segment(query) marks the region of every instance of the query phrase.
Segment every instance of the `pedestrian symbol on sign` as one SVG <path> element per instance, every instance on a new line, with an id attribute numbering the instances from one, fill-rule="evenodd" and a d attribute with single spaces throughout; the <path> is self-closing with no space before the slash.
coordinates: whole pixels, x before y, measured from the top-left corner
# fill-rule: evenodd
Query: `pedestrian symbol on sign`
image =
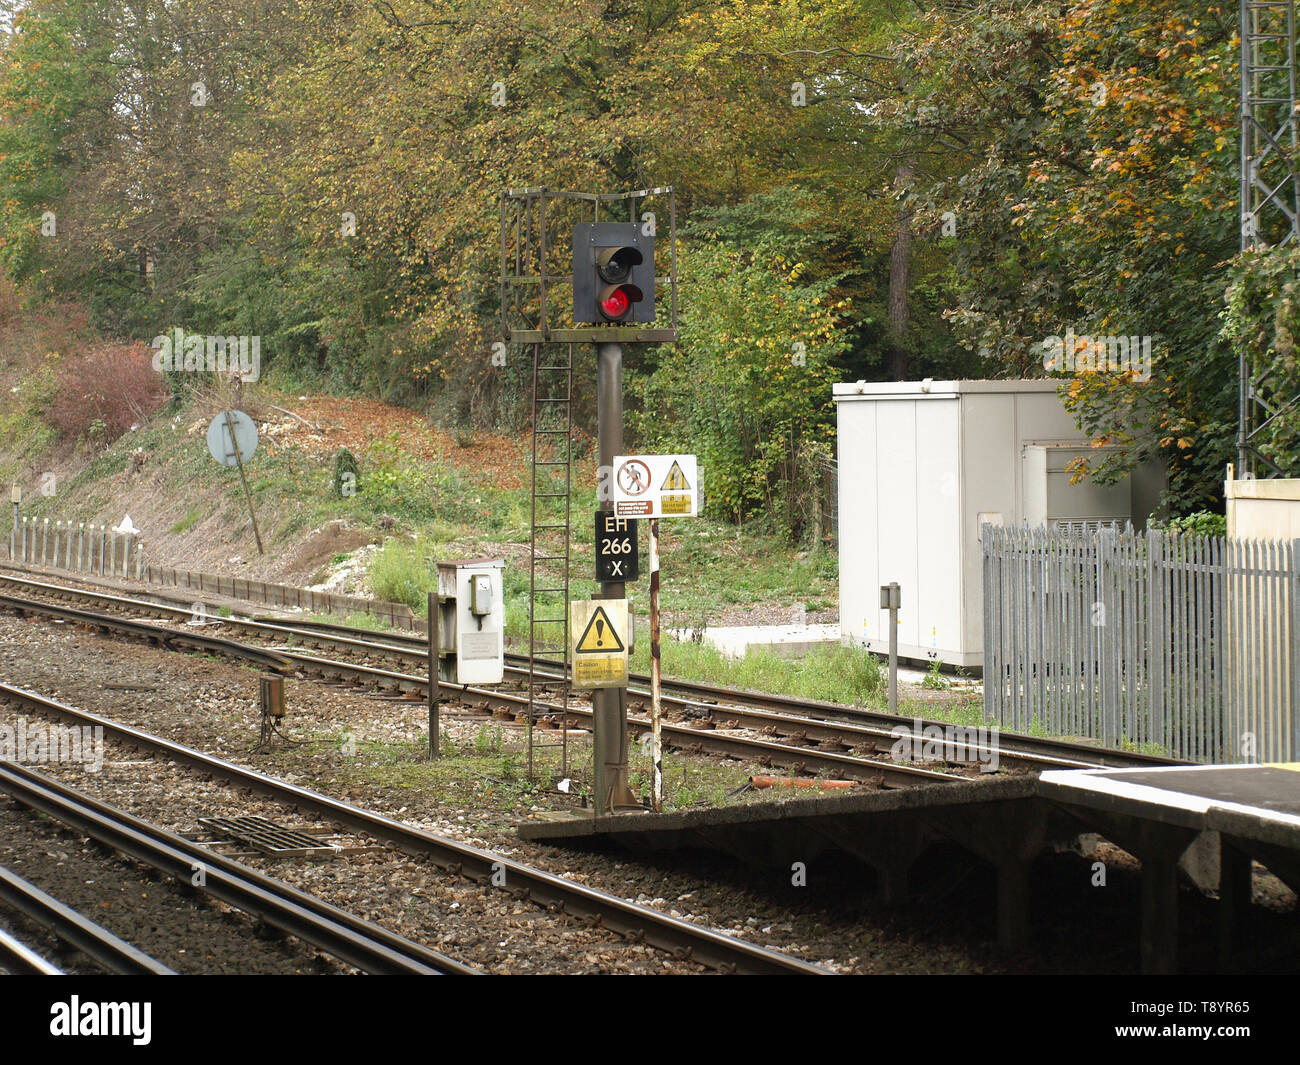
<path id="1" fill-rule="evenodd" d="M 643 493 L 650 487 L 651 481 L 650 472 L 648 466 L 639 460 L 629 460 L 620 467 L 617 475 L 620 488 L 629 495 L 639 495 Z"/>

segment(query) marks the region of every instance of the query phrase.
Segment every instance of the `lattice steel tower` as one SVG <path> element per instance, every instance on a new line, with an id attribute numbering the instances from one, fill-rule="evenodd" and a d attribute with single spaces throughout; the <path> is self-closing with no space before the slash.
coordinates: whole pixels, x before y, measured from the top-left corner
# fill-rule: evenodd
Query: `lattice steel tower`
<path id="1" fill-rule="evenodd" d="M 1241 0 L 1241 166 L 1240 170 L 1241 246 L 1242 251 L 1300 241 L 1300 180 L 1296 168 L 1298 139 L 1295 0 Z M 1279 428 L 1294 414 L 1300 399 L 1281 378 L 1280 368 L 1255 358 L 1243 347 L 1239 353 L 1239 391 L 1238 476 L 1255 476 L 1257 462 L 1267 468 L 1266 476 L 1284 474 L 1278 456 L 1265 454 L 1267 431 Z"/>

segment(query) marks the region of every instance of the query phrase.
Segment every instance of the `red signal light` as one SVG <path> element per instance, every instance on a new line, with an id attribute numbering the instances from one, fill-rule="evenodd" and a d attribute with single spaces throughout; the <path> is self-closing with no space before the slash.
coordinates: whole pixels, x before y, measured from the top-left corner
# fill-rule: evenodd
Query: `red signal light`
<path id="1" fill-rule="evenodd" d="M 631 312 L 632 304 L 643 299 L 643 293 L 639 287 L 630 283 L 604 286 L 598 294 L 598 309 L 605 321 L 616 322 L 624 320 Z"/>
<path id="2" fill-rule="evenodd" d="M 628 297 L 623 288 L 619 287 L 610 292 L 601 302 L 601 311 L 608 319 L 619 319 L 626 314 L 630 305 Z"/>

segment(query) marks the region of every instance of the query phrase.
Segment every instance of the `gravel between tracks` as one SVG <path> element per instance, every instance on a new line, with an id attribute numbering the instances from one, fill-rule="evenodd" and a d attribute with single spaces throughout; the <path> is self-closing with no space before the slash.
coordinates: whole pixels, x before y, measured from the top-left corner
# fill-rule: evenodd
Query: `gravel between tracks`
<path id="1" fill-rule="evenodd" d="M 445 873 L 428 861 L 383 847 L 375 853 L 359 853 L 326 860 L 240 859 L 339 906 L 468 963 L 495 972 L 700 972 L 702 968 L 545 910 L 505 892 Z M 248 738 L 255 735 L 255 701 L 246 696 L 256 683 L 256 671 L 89 635 L 72 629 L 0 617 L 0 674 L 11 682 L 260 769 L 277 769 L 247 756 Z M 301 824 L 304 820 L 277 803 L 202 778 L 193 770 L 141 754 L 109 740 L 100 772 L 75 764 L 49 764 L 34 767 L 75 787 L 174 831 L 193 832 L 200 816 L 259 814 L 285 824 Z M 302 684 L 317 714 L 350 693 Z M 450 824 L 404 812 L 403 820 L 447 835 Z M 373 840 L 344 835 L 333 840 L 346 846 L 370 846 Z M 381 713 L 394 704 L 368 698 L 370 713 Z M 282 772 L 283 778 L 304 783 L 300 774 Z M 372 726 L 381 733 L 394 726 L 379 721 Z M 490 841 L 471 837 L 466 841 L 488 847 Z M 365 796 L 345 794 L 338 796 L 355 801 Z"/>
<path id="2" fill-rule="evenodd" d="M 522 843 L 512 826 L 531 811 L 526 797 L 508 808 L 487 800 L 491 782 L 473 782 L 456 801 L 439 804 L 417 789 L 357 779 L 335 738 L 346 729 L 359 742 L 418 743 L 425 727 L 423 702 L 385 699 L 345 688 L 286 681 L 290 736 L 336 737 L 294 749 L 278 743 L 268 753 L 248 753 L 257 732 L 257 671 L 193 655 L 181 655 L 52 624 L 0 616 L 0 677 L 453 838 L 489 848 L 623 897 L 847 972 L 960 972 L 1121 971 L 1131 968 L 1131 936 L 1118 949 L 1113 942 L 1116 923 L 1128 921 L 1135 899 L 1134 863 L 1118 852 L 1110 859 L 1119 891 L 1083 893 L 1045 937 L 1047 955 L 1007 957 L 992 947 L 992 877 L 962 860 L 921 860 L 912 887 L 929 905 L 905 912 L 884 911 L 871 902 L 860 870 L 827 869 L 824 881 L 804 889 L 791 888 L 787 869 L 744 870 L 721 858 L 657 854 L 647 859 Z M 686 968 L 655 951 L 643 955 L 624 943 L 545 925 L 552 917 L 528 903 L 484 903 L 477 885 L 453 882 L 427 862 L 369 855 L 321 863 L 268 863 L 268 871 L 448 953 L 493 971 L 678 972 Z M 156 769 L 109 766 L 100 777 L 107 798 L 166 824 L 161 808 L 170 809 L 176 828 L 193 829 L 195 817 L 214 812 L 264 813 L 292 823 L 297 818 L 219 785 L 202 785 L 191 773 L 155 763 Z M 1059 900 L 1086 883 L 1087 865 L 1072 854 L 1048 858 L 1042 895 Z M 449 729 L 465 745 L 490 717 L 449 717 Z M 1295 899 L 1277 901 L 1286 910 Z"/>
<path id="3" fill-rule="evenodd" d="M 514 835 L 513 825 L 530 811 L 476 804 L 473 791 L 453 807 L 435 806 L 417 790 L 359 783 L 350 777 L 337 741 L 249 754 L 258 729 L 257 670 L 193 655 L 182 655 L 57 624 L 0 615 L 0 675 L 17 684 L 456 839 L 489 848 L 628 899 L 844 971 L 975 971 L 985 964 L 962 948 L 925 944 L 912 935 L 862 925 L 855 907 L 838 916 L 813 903 L 807 913 L 792 912 L 799 900 L 770 895 L 763 886 L 738 890 L 734 879 L 712 882 L 684 869 L 672 873 L 614 856 L 525 844 Z M 690 968 L 663 955 L 568 927 L 548 948 L 543 928 L 556 920 L 535 906 L 514 902 L 483 912 L 480 888 L 453 883 L 426 861 L 368 855 L 323 863 L 272 863 L 271 873 L 465 961 L 496 971 L 677 971 Z M 78 767 L 47 767 L 69 776 L 69 782 L 169 827 L 192 831 L 197 817 L 215 813 L 262 813 L 282 821 L 297 820 L 273 804 L 198 780 L 192 772 L 149 760 L 156 768 L 109 764 L 93 778 Z M 386 699 L 345 688 L 287 680 L 286 701 L 291 710 L 290 735 L 349 731 L 356 743 L 418 741 L 425 724 L 424 702 Z M 448 717 L 448 728 L 461 744 L 471 744 L 487 715 Z M 138 763 L 140 754 L 110 745 L 109 758 Z"/>
<path id="4" fill-rule="evenodd" d="M 250 917 L 134 861 L 121 858 L 75 832 L 4 797 L 0 799 L 0 863 L 178 973 L 196 974 L 318 974 L 342 971 L 336 963 L 293 937 L 272 938 L 259 931 Z M 0 903 L 0 915 L 7 927 L 66 971 L 89 973 L 103 971 L 78 951 L 56 945 L 53 935 Z"/>

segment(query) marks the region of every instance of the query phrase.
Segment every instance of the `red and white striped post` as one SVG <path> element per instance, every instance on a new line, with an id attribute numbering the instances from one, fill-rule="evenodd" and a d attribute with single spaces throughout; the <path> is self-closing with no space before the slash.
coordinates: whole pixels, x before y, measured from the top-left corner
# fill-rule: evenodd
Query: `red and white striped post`
<path id="1" fill-rule="evenodd" d="M 656 813 L 662 810 L 663 788 L 661 727 L 661 664 L 659 596 L 660 584 L 659 545 L 659 519 L 651 518 L 649 522 L 650 538 L 650 630 L 652 709 L 651 717 L 652 739 L 653 783 L 652 808 Z"/>

